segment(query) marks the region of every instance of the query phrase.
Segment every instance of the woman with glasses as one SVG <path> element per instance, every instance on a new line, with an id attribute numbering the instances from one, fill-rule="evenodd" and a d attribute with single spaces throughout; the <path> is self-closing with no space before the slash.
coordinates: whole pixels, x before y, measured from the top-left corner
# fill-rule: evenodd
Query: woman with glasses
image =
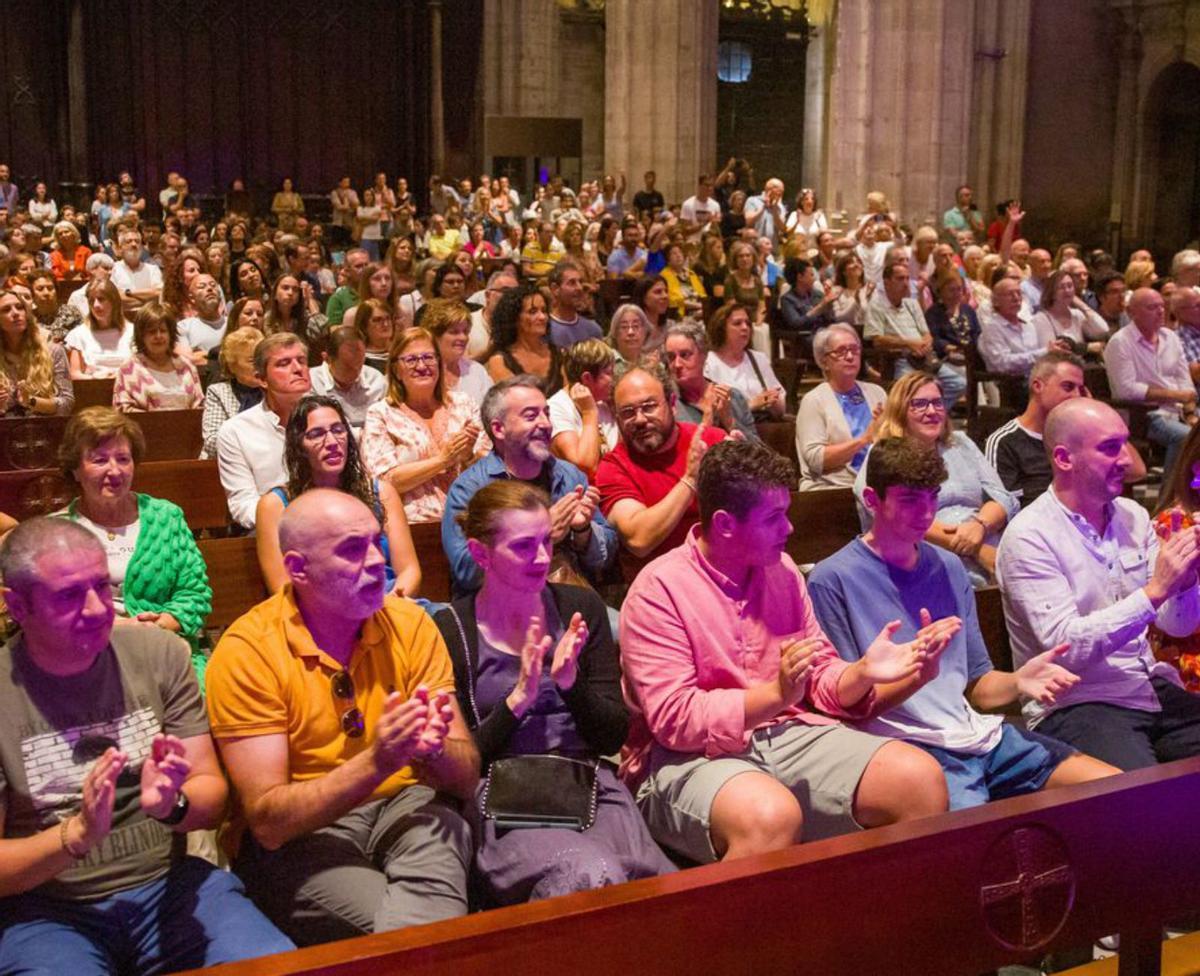
<path id="1" fill-rule="evenodd" d="M 896 381 L 890 389 L 875 434 L 875 441 L 902 436 L 925 448 L 938 451 L 949 473 L 939 492 L 937 514 L 925 540 L 959 554 L 974 585 L 981 586 L 992 581 L 997 544 L 1006 523 L 1020 511 L 1017 498 L 1005 488 L 998 475 L 977 446 L 961 431 L 953 431 L 948 416 L 948 405 L 938 381 L 919 370 Z M 862 503 L 866 467 L 863 463 L 853 484 L 864 528 L 869 527 L 870 517 Z"/>
<path id="2" fill-rule="evenodd" d="M 440 356 L 432 333 L 420 328 L 409 328 L 396 337 L 389 359 L 387 397 L 368 408 L 362 436 L 362 451 L 370 475 L 390 484 L 402 498 L 408 522 L 441 520 L 447 492 L 457 475 L 479 455 L 485 452 L 479 438 L 478 407 L 468 394 L 446 388 Z"/>
<path id="3" fill-rule="evenodd" d="M 615 350 L 616 360 L 621 363 L 636 364 L 642 362 L 646 344 L 651 332 L 650 322 L 641 308 L 634 304 L 622 304 L 614 311 L 606 340 Z"/>
<path id="4" fill-rule="evenodd" d="M 484 574 L 482 587 L 434 617 L 452 658 L 459 704 L 474 735 L 486 775 L 469 816 L 476 826 L 476 869 L 491 904 L 514 904 L 670 872 L 674 867 L 654 843 L 630 793 L 601 758 L 618 751 L 628 732 L 629 716 L 621 695 L 618 657 L 603 603 L 590 589 L 547 582 L 554 550 L 548 497 L 539 489 L 523 481 L 498 480 L 479 489 L 460 518 L 471 555 Z M 520 783 L 516 809 L 504 796 L 507 785 Z M 505 829 L 505 816 L 524 816 L 524 829 Z"/>
<path id="5" fill-rule="evenodd" d="M 851 486 L 874 439 L 887 394 L 881 386 L 859 380 L 862 358 L 861 340 L 853 326 L 837 322 L 816 332 L 813 339 L 814 358 L 825 380 L 801 399 L 796 422 L 796 446 L 801 472 L 799 490 Z"/>
<path id="6" fill-rule="evenodd" d="M 335 398 L 315 394 L 304 397 L 292 412 L 285 434 L 285 460 L 289 482 L 262 496 L 256 509 L 256 548 L 263 580 L 271 593 L 280 591 L 288 580 L 278 533 L 279 522 L 288 503 L 312 488 L 329 488 L 358 497 L 375 513 L 382 526 L 381 548 L 387 564 L 388 587 L 408 597 L 416 596 L 421 580 L 421 572 L 402 503 L 390 483 L 368 477 L 341 403 Z"/>

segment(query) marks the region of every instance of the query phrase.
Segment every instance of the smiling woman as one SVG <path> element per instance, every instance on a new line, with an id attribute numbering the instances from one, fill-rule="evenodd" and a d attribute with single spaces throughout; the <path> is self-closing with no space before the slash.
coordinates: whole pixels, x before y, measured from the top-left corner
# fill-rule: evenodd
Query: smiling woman
<path id="1" fill-rule="evenodd" d="M 387 583 L 405 596 L 415 596 L 420 584 L 421 574 L 404 510 L 396 491 L 385 481 L 369 478 L 363 467 L 359 450 L 340 401 L 330 396 L 308 395 L 294 409 L 287 425 L 285 447 L 288 484 L 274 488 L 259 500 L 256 519 L 256 548 L 265 583 L 272 593 L 280 590 L 287 581 L 277 527 L 288 504 L 311 488 L 330 488 L 353 495 L 369 507 L 381 524 L 380 546 L 387 563 Z"/>
<path id="2" fill-rule="evenodd" d="M 107 407 L 90 407 L 74 415 L 66 426 L 59 456 L 65 476 L 79 485 L 80 495 L 60 514 L 84 527 L 98 539 L 105 550 L 118 624 L 157 626 L 184 636 L 193 646 L 212 604 L 205 565 L 181 509 L 173 503 L 131 491 L 135 468 L 146 448 L 142 430 L 133 420 Z"/>
<path id="3" fill-rule="evenodd" d="M 195 366 L 188 359 L 172 354 L 178 340 L 178 328 L 175 315 L 170 306 L 153 303 L 142 306 L 136 314 L 133 335 L 134 353 L 118 370 L 114 381 L 113 407 L 121 412 L 197 409 L 204 404 L 204 396 Z"/>

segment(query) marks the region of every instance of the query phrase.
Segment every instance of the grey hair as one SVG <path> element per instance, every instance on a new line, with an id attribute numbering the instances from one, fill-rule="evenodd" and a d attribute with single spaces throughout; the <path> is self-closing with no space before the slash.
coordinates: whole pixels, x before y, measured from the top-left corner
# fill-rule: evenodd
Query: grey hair
<path id="1" fill-rule="evenodd" d="M 702 356 L 708 353 L 708 336 L 703 326 L 692 318 L 669 324 L 665 332 L 664 340 L 674 336 L 685 338 L 693 343 Z"/>
<path id="2" fill-rule="evenodd" d="M 839 333 L 854 339 L 861 349 L 862 342 L 856 330 L 845 323 L 835 322 L 817 331 L 813 337 L 813 355 L 819 367 L 825 358 L 835 333 Z"/>
<path id="3" fill-rule="evenodd" d="M 87 260 L 85 264 L 85 270 L 90 272 L 98 267 L 104 267 L 111 270 L 115 263 L 112 257 L 103 253 L 98 252 L 92 254 Z"/>
<path id="4" fill-rule="evenodd" d="M 34 583 L 41 581 L 36 564 L 38 557 L 45 553 L 56 549 L 75 552 L 85 548 L 104 554 L 103 546 L 93 534 L 74 522 L 63 518 L 42 516 L 23 521 L 8 534 L 0 548 L 0 575 L 5 587 L 26 594 Z"/>
<path id="5" fill-rule="evenodd" d="M 494 446 L 495 438 L 492 428 L 492 422 L 500 417 L 506 408 L 505 400 L 508 392 L 516 388 L 531 388 L 543 392 L 542 381 L 537 377 L 528 373 L 511 376 L 492 385 L 485 394 L 480 409 L 481 421 Z"/>
<path id="6" fill-rule="evenodd" d="M 1184 249 L 1175 254 L 1172 260 L 1170 273 L 1173 277 L 1181 271 L 1193 267 L 1200 264 L 1200 251 L 1193 249 Z"/>
<path id="7" fill-rule="evenodd" d="M 631 303 L 626 303 L 617 307 L 611 316 L 608 336 L 606 337 L 609 344 L 615 346 L 616 327 L 627 313 L 634 313 L 640 320 L 647 339 L 651 334 L 652 330 L 650 322 L 646 314 L 638 305 Z"/>

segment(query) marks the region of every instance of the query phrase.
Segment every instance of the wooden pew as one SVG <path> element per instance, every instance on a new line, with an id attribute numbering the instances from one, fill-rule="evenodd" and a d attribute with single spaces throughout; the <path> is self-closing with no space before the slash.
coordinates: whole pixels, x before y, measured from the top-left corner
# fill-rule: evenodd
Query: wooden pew
<path id="1" fill-rule="evenodd" d="M 756 430 L 763 443 L 790 461 L 797 478 L 799 477 L 799 466 L 796 445 L 795 432 L 796 420 L 794 416 L 787 416 L 782 419 L 755 423 Z"/>
<path id="2" fill-rule="evenodd" d="M 0 418 L 0 471 L 23 470 L 48 467 L 56 462 L 64 431 L 69 418 L 53 416 Z M 146 442 L 145 461 L 198 459 L 203 443 L 201 429 L 203 410 L 172 410 L 130 414 L 143 431 Z"/>
<path id="3" fill-rule="evenodd" d="M 798 973 L 815 976 L 920 972 L 924 976 L 963 976 L 1014 963 L 1031 964 L 1049 949 L 1088 944 L 1100 936 L 1121 932 L 1121 973 L 1159 973 L 1161 923 L 1200 906 L 1200 832 L 1195 830 L 1195 812 L 1200 806 L 1200 762 L 1197 758 L 903 824 L 788 848 L 782 851 L 394 932 L 378 934 L 221 967 L 212 976 L 374 976 L 390 972 L 413 976 L 479 976 L 526 971 L 535 952 L 540 976 L 605 976 L 622 972 L 673 975 Z"/>
<path id="4" fill-rule="evenodd" d="M 137 467 L 133 484 L 134 490 L 171 501 L 182 508 L 190 527 L 195 531 L 226 528 L 229 520 L 224 491 L 219 480 L 216 461 L 210 460 L 145 461 Z M 51 513 L 64 507 L 77 493 L 76 486 L 57 469 L 44 468 L 21 471 L 0 472 L 0 510 L 19 520 Z"/>
<path id="5" fill-rule="evenodd" d="M 198 546 L 207 566 L 209 582 L 213 592 L 212 610 L 206 622 L 207 629 L 222 630 L 269 595 L 261 575 L 253 536 L 229 538 L 206 538 L 199 541 Z M 450 568 L 440 540 L 440 522 L 415 523 L 410 526 L 418 559 L 422 570 L 421 596 L 436 602 L 447 602 L 450 598 Z"/>
<path id="6" fill-rule="evenodd" d="M 86 379 L 73 381 L 73 386 L 75 397 L 74 408 L 75 412 L 90 406 L 112 406 L 114 379 Z"/>
<path id="7" fill-rule="evenodd" d="M 830 488 L 792 493 L 788 516 L 794 528 L 787 545 L 787 552 L 798 565 L 815 563 L 831 555 L 860 534 L 861 528 L 853 491 L 849 488 Z"/>
<path id="8" fill-rule="evenodd" d="M 1013 671 L 1012 653 L 1006 627 L 1000 587 L 994 585 L 975 589 L 976 608 L 980 629 L 994 666 L 1000 671 Z"/>

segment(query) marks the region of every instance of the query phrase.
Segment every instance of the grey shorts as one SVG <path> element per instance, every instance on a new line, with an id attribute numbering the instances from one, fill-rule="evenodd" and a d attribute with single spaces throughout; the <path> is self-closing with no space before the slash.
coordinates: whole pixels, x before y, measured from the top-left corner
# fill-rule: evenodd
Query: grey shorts
<path id="1" fill-rule="evenodd" d="M 700 755 L 672 752 L 655 743 L 650 756 L 649 773 L 638 789 L 636 800 L 657 842 L 703 864 L 717 859 L 710 833 L 711 809 L 718 792 L 732 778 L 744 772 L 762 772 L 783 783 L 799 800 L 804 818 L 802 834 L 806 842 L 862 829 L 853 816 L 853 803 L 859 780 L 875 753 L 891 740 L 867 734 L 838 724 L 815 726 L 795 722 L 757 730 L 743 752 L 710 759 Z"/>

